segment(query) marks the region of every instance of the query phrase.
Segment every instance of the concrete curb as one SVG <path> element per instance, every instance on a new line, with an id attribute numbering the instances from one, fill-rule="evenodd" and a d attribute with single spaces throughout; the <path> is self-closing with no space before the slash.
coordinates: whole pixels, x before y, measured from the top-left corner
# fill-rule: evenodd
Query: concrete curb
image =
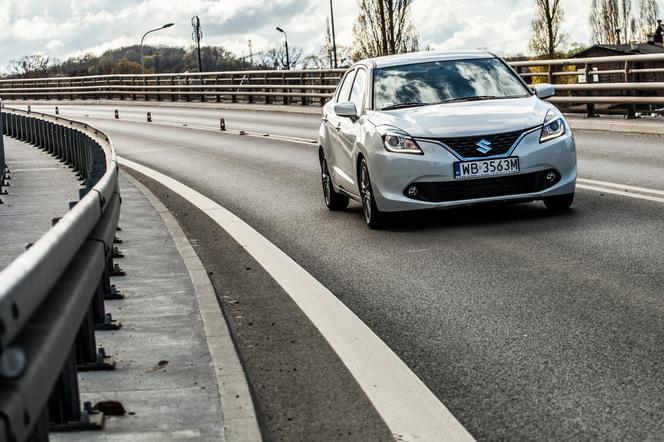
<path id="1" fill-rule="evenodd" d="M 645 134 L 664 135 L 664 118 L 660 121 L 647 121 L 647 122 L 635 120 L 597 119 L 586 119 L 566 116 L 568 122 L 573 130 L 589 130 Z"/>
<path id="2" fill-rule="evenodd" d="M 145 196 L 162 218 L 173 239 L 178 250 L 183 259 L 188 270 L 194 287 L 208 347 L 215 372 L 224 424 L 224 440 L 230 442 L 263 441 L 248 383 L 227 325 L 206 270 L 177 221 L 170 212 L 153 193 L 137 180 L 127 173 L 122 172 Z"/>

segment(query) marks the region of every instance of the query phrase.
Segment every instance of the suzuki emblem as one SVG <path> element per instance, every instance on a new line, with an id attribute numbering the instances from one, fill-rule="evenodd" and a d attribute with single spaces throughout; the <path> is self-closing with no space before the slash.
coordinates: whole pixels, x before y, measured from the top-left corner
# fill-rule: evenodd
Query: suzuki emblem
<path id="1" fill-rule="evenodd" d="M 485 139 L 483 139 L 474 145 L 478 147 L 475 149 L 483 154 L 486 154 L 493 149 L 491 148 L 492 143 Z"/>

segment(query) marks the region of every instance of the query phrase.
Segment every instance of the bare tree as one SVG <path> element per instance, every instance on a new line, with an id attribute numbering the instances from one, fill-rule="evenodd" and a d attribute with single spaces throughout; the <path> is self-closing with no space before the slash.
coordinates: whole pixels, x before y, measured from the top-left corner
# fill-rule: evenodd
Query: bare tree
<path id="1" fill-rule="evenodd" d="M 287 69 L 286 60 L 286 53 L 284 48 L 279 47 L 270 49 L 256 55 L 259 57 L 259 65 L 271 69 Z M 301 60 L 303 53 L 302 48 L 294 46 L 289 46 L 289 57 L 290 68 L 295 67 Z"/>
<path id="2" fill-rule="evenodd" d="M 589 22 L 591 30 L 591 39 L 594 44 L 601 44 L 603 41 L 604 31 L 603 27 L 602 4 L 602 0 L 592 0 L 591 6 L 591 10 L 589 18 Z"/>
<path id="3" fill-rule="evenodd" d="M 377 56 L 416 51 L 419 47 L 419 35 L 413 23 L 410 9 L 412 0 L 358 0 L 359 12 L 358 17 L 353 27 L 353 32 L 355 40 L 353 59 L 358 59 Z"/>
<path id="4" fill-rule="evenodd" d="M 11 76 L 27 78 L 41 78 L 56 75 L 58 60 L 51 60 L 48 56 L 41 54 L 35 54 L 28 56 L 24 56 L 17 59 L 11 59 L 9 66 L 11 72 Z"/>
<path id="5" fill-rule="evenodd" d="M 656 27 L 656 21 L 659 17 L 660 12 L 657 0 L 640 0 L 639 15 L 637 22 L 637 38 L 643 42 L 647 41 L 647 36 L 653 33 Z"/>
<path id="6" fill-rule="evenodd" d="M 620 18 L 620 14 L 618 0 L 603 0 L 601 12 L 602 14 L 602 25 L 603 31 L 602 43 L 607 44 L 618 44 L 618 35 L 621 29 Z"/>
<path id="7" fill-rule="evenodd" d="M 623 43 L 629 43 L 631 38 L 630 30 L 630 24 L 632 16 L 632 0 L 620 0 L 620 20 L 621 32 Z"/>
<path id="8" fill-rule="evenodd" d="M 549 58 L 554 58 L 566 39 L 566 35 L 562 30 L 562 25 L 564 18 L 564 11 L 560 0 L 534 0 L 534 4 L 535 14 L 532 23 L 532 33 L 529 48 L 537 55 L 545 55 Z"/>

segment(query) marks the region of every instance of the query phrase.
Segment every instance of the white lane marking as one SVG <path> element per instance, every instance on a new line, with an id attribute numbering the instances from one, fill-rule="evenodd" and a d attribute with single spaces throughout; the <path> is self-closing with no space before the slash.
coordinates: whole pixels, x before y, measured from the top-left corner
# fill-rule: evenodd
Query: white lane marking
<path id="1" fill-rule="evenodd" d="M 578 188 L 600 192 L 618 195 L 633 198 L 647 200 L 657 202 L 664 203 L 664 198 L 657 197 L 648 195 L 639 194 L 631 192 L 623 191 L 606 187 L 590 186 L 582 184 L 577 183 L 576 187 Z"/>
<path id="2" fill-rule="evenodd" d="M 203 211 L 250 253 L 253 257 L 288 294 L 316 327 L 341 359 L 390 429 L 396 439 L 406 441 L 473 441 L 472 437 L 443 404 L 391 349 L 382 340 L 332 293 L 286 254 L 246 223 L 229 211 L 205 196 L 174 179 L 154 170 L 118 156 L 118 162 L 139 172 L 159 182 L 189 201 Z"/>
<path id="3" fill-rule="evenodd" d="M 577 178 L 577 182 L 580 182 L 585 184 L 601 186 L 610 187 L 626 190 L 631 190 L 644 193 L 651 194 L 660 195 L 664 196 L 664 191 L 659 190 L 640 187 L 621 184 L 601 181 L 591 180 L 589 179 Z"/>

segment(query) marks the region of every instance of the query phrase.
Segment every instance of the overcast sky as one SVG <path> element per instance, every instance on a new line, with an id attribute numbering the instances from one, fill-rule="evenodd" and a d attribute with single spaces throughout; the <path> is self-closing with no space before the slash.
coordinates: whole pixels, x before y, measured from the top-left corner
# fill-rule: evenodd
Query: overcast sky
<path id="1" fill-rule="evenodd" d="M 324 41 L 326 20 L 329 15 L 329 0 L 136 0 L 0 0 L 0 69 L 5 69 L 11 58 L 41 52 L 61 59 L 90 52 L 98 54 L 107 49 L 139 43 L 143 32 L 169 22 L 175 22 L 175 27 L 149 35 L 146 44 L 191 46 L 191 17 L 195 14 L 200 16 L 203 32 L 203 44 L 223 46 L 239 55 L 248 55 L 247 41 L 251 38 L 255 52 L 282 43 L 282 35 L 275 31 L 275 26 L 281 26 L 288 32 L 289 44 L 303 47 L 306 52 L 314 52 Z M 532 15 L 532 0 L 413 0 L 413 17 L 423 43 L 442 50 L 487 48 L 500 54 L 526 53 Z M 587 22 L 590 0 L 564 0 L 566 14 L 565 29 L 571 41 L 588 42 L 590 37 Z M 349 45 L 352 41 L 352 25 L 357 13 L 357 0 L 334 0 L 337 42 Z M 659 1 L 664 11 L 664 0 Z"/>

